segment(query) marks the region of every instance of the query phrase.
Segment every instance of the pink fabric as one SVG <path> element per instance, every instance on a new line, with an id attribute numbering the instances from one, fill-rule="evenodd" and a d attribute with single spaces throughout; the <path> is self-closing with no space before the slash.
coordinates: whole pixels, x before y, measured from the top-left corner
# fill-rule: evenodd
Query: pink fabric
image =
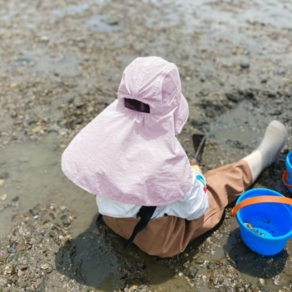
<path id="1" fill-rule="evenodd" d="M 181 92 L 181 84 L 177 66 L 158 57 L 136 58 L 125 70 L 118 91 L 118 99 L 111 104 L 84 128 L 76 136 L 65 150 L 62 156 L 62 169 L 66 176 L 80 187 L 93 194 L 105 196 L 115 201 L 123 203 L 147 206 L 165 205 L 178 200 L 188 192 L 192 183 L 192 174 L 189 161 L 182 147 L 175 136 L 180 132 L 188 117 L 189 112 L 187 102 Z M 139 112 L 126 108 L 124 104 L 124 98 L 136 99 L 150 106 L 150 113 Z"/>

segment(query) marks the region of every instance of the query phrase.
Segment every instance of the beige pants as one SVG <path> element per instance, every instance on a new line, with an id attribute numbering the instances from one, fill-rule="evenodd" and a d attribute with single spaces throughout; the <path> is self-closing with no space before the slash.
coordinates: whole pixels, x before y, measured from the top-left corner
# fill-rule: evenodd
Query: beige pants
<path id="1" fill-rule="evenodd" d="M 190 221 L 180 218 L 172 216 L 166 216 L 151 220 L 143 231 L 136 236 L 134 243 L 142 250 L 150 255 L 162 257 L 169 257 L 174 256 L 184 251 L 190 241 L 215 227 L 221 220 L 225 207 L 236 200 L 252 183 L 252 176 L 248 164 L 242 160 L 236 163 L 224 166 L 208 172 L 204 175 L 206 179 L 209 198 L 209 208 L 204 215 L 197 219 Z M 139 220 L 138 218 L 113 218 L 108 216 L 104 216 L 105 223 L 116 233 L 126 239 L 130 237 L 135 226 Z"/>

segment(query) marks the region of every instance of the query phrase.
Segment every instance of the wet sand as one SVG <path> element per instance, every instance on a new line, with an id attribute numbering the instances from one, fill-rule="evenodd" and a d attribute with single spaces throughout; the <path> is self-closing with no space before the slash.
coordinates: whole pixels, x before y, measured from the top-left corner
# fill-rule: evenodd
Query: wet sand
<path id="1" fill-rule="evenodd" d="M 192 243 L 184 253 L 175 258 L 162 260 L 146 255 L 134 247 L 122 251 L 123 241 L 101 224 L 95 225 L 96 207 L 94 197 L 74 186 L 60 171 L 60 158 L 63 150 L 78 131 L 115 99 L 122 72 L 126 65 L 138 56 L 158 55 L 177 64 L 181 73 L 183 91 L 190 105 L 190 117 L 179 139 L 190 158 L 194 155 L 190 137 L 195 130 L 206 133 L 208 140 L 201 163 L 204 171 L 235 161 L 250 152 L 259 142 L 269 121 L 278 119 L 287 125 L 290 136 L 288 143 L 274 165 L 263 173 L 254 187 L 268 187 L 289 196 L 281 181 L 286 152 L 292 149 L 292 7 L 290 1 L 241 1 L 237 3 L 228 1 L 85 1 L 25 1 L 20 3 L 14 0 L 0 4 L 0 181 L 0 291 L 114 291 L 236 291 L 292 291 L 292 245 L 290 241 L 284 251 L 275 257 L 263 258 L 249 251 L 241 241 L 235 219 L 230 217 L 230 208 L 226 210 L 225 218 L 217 228 Z M 70 223 L 62 217 L 65 205 L 69 209 Z M 24 250 L 16 252 L 18 241 L 25 242 Z M 30 260 L 32 270 L 23 267 L 25 260 Z M 49 215 L 51 206 L 55 207 L 56 219 Z M 30 234 L 29 238 L 21 232 L 23 225 Z M 27 214 L 36 206 L 37 215 Z M 49 233 L 59 227 L 59 235 Z M 43 266 L 47 260 L 51 268 Z M 61 235 L 66 239 L 54 239 Z M 44 248 L 45 252 L 35 252 Z"/>

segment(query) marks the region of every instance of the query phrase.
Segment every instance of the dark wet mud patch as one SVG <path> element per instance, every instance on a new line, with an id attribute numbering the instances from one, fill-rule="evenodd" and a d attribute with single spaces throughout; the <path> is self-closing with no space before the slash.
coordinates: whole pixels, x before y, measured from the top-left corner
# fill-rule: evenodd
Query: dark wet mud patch
<path id="1" fill-rule="evenodd" d="M 255 147 L 260 141 L 263 136 L 263 131 L 270 121 L 270 117 L 263 117 L 262 110 L 254 107 L 252 103 L 247 101 L 243 101 L 233 109 L 228 111 L 212 121 L 209 126 L 209 134 L 217 140 L 215 141 L 226 143 L 233 148 L 245 149 L 247 147 Z"/>
<path id="2" fill-rule="evenodd" d="M 142 289 L 137 291 L 149 291 L 149 289 L 157 289 L 163 291 L 171 291 L 173 285 L 177 286 L 177 291 L 190 291 L 188 284 L 185 280 L 181 279 L 174 280 L 175 274 L 170 268 L 163 264 L 163 261 L 155 257 L 151 257 L 143 253 L 134 245 L 124 251 L 123 247 L 125 240 L 116 235 L 101 222 L 96 223 L 94 218 L 89 228 L 78 236 L 66 242 L 59 250 L 55 258 L 56 267 L 59 272 L 67 277 L 87 286 L 95 288 L 99 290 L 106 286 L 112 289 L 131 289 L 129 290 Z"/>
<path id="3" fill-rule="evenodd" d="M 123 275 L 118 276 L 121 266 L 117 257 L 113 251 L 110 244 L 103 237 L 99 236 L 99 232 L 93 228 L 89 228 L 89 229 L 70 241 L 67 241 L 60 249 L 56 255 L 55 261 L 57 270 L 71 279 L 73 279 L 82 284 L 93 287 L 98 287 L 105 281 L 110 281 L 111 286 L 115 287 L 115 281 L 123 277 Z"/>
<path id="4" fill-rule="evenodd" d="M 202 106 L 210 118 L 210 122 L 201 126 L 207 132 L 209 137 L 214 139 L 219 143 L 226 143 L 230 148 L 247 149 L 252 149 L 258 146 L 265 133 L 265 129 L 271 121 L 277 119 L 287 125 L 289 131 L 290 116 L 292 109 L 291 96 L 285 92 L 279 92 L 271 93 L 255 90 L 241 91 L 226 94 L 226 100 L 214 102 L 205 102 Z"/>
<path id="5" fill-rule="evenodd" d="M 242 274 L 244 278 L 252 283 L 256 283 L 257 279 L 263 279 L 262 284 L 259 282 L 261 286 L 264 282 L 267 289 L 271 288 L 271 291 L 275 291 L 277 283 L 277 279 L 281 279 L 281 285 L 288 287 L 291 285 L 290 281 L 292 274 L 291 268 L 292 262 L 289 251 L 289 242 L 283 251 L 278 254 L 274 256 L 262 256 L 251 251 L 243 242 L 240 236 L 240 233 L 238 227 L 231 232 L 229 239 L 228 237 L 227 243 L 224 247 L 225 252 L 227 253 L 227 257 L 234 267 Z M 233 243 L 229 243 L 232 239 Z"/>

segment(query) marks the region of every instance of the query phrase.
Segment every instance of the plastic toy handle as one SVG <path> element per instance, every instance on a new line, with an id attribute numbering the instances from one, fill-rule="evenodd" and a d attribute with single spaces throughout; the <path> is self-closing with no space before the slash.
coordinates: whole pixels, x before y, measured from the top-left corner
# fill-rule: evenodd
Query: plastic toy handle
<path id="1" fill-rule="evenodd" d="M 255 197 L 249 198 L 244 200 L 239 203 L 233 208 L 231 213 L 233 217 L 235 216 L 238 210 L 246 206 L 255 204 L 260 203 L 280 203 L 292 205 L 292 199 L 284 197 L 272 196 L 258 196 L 260 197 Z"/>
<path id="2" fill-rule="evenodd" d="M 283 174 L 282 179 L 282 180 L 284 184 L 285 185 L 289 188 L 291 188 L 292 190 L 292 185 L 289 185 L 287 182 L 287 180 L 288 170 L 286 169 Z"/>

